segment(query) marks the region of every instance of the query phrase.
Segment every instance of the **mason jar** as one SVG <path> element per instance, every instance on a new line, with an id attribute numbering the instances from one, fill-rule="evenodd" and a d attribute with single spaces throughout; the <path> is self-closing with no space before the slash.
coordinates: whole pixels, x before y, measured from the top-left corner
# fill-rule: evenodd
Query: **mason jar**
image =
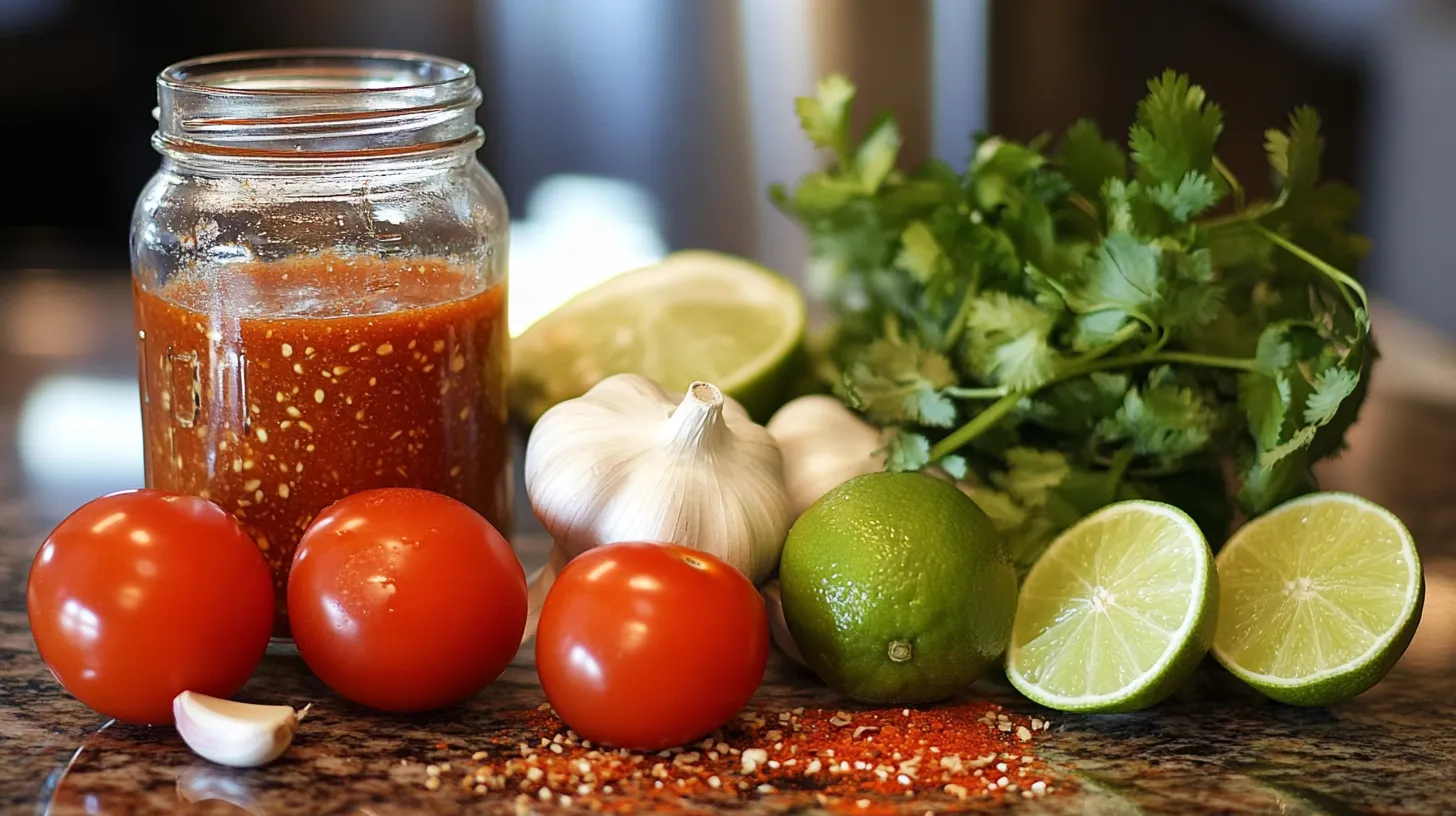
<path id="1" fill-rule="evenodd" d="M 163 162 L 136 202 L 131 248 L 147 485 L 208 498 L 234 513 L 272 566 L 277 594 L 276 636 L 288 637 L 285 583 L 299 537 L 321 509 L 350 494 L 372 488 L 408 485 L 459 498 L 509 534 L 511 489 L 507 419 L 508 335 L 506 317 L 508 214 L 501 190 L 474 155 L 484 138 L 473 117 L 481 99 L 471 67 L 459 62 L 410 52 L 318 50 L 235 53 L 190 60 L 167 68 L 158 76 L 158 129 L 152 141 Z"/>

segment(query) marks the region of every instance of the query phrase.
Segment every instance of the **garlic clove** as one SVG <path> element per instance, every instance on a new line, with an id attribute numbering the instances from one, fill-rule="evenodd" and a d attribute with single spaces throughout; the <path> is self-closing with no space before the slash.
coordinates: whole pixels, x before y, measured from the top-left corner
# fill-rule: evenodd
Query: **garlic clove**
<path id="1" fill-rule="evenodd" d="M 778 410 L 765 427 L 778 444 L 783 460 L 783 475 L 791 518 L 796 518 L 828 491 L 856 476 L 884 470 L 884 463 L 880 451 L 885 447 L 886 439 L 883 432 L 854 413 L 836 398 L 824 395 L 810 395 L 794 399 Z"/>
<path id="2" fill-rule="evenodd" d="M 783 610 L 779 580 L 775 578 L 764 585 L 760 591 L 766 607 L 772 642 L 791 660 L 801 666 L 807 667 L 807 663 L 802 656 L 787 625 Z"/>
<path id="3" fill-rule="evenodd" d="M 299 711 L 288 706 L 248 704 L 185 691 L 175 697 L 173 705 L 176 729 L 190 749 L 203 758 L 222 765 L 245 768 L 265 765 L 282 755 L 290 745 L 299 722 L 307 715 L 310 705 Z"/>

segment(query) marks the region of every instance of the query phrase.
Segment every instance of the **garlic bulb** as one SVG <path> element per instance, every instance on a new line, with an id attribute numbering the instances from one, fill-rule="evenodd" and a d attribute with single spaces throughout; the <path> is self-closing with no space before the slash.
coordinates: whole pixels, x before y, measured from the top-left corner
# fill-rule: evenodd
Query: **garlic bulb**
<path id="1" fill-rule="evenodd" d="M 307 714 L 309 706 L 298 712 L 289 706 L 247 704 L 196 693 L 185 690 L 175 698 L 173 704 L 175 725 L 184 742 L 196 753 L 206 759 L 222 765 L 245 768 L 265 765 L 282 755 L 290 745 L 299 723 Z"/>
<path id="2" fill-rule="evenodd" d="M 622 373 L 605 379 L 581 397 L 553 406 L 536 423 L 526 447 L 525 484 L 533 510 L 562 551 L 533 582 L 533 602 L 564 560 L 595 546 L 630 540 L 666 541 L 701 549 L 723 558 L 758 584 L 775 569 L 789 524 L 779 449 L 767 431 L 753 422 L 741 406 L 709 383 L 694 382 L 679 403 L 648 377 Z"/>
<path id="3" fill-rule="evenodd" d="M 884 470 L 884 463 L 878 452 L 884 445 L 881 431 L 860 418 L 835 398 L 821 395 L 799 397 L 784 405 L 770 420 L 766 427 L 778 444 L 784 460 L 784 479 L 792 518 L 796 518 L 828 491 L 856 476 Z"/>

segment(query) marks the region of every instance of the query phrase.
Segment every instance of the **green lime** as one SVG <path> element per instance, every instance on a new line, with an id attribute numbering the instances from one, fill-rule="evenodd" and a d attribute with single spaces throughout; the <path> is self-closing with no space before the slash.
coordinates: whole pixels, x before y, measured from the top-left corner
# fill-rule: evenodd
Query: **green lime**
<path id="1" fill-rule="evenodd" d="M 1214 656 L 1232 673 L 1272 699 L 1295 705 L 1323 705 L 1351 698 L 1376 684 L 1405 652 L 1419 621 L 1425 592 L 1422 567 L 1409 532 L 1393 513 L 1360 497 L 1341 493 L 1317 493 L 1291 501 L 1240 528 L 1216 558 L 1221 588 L 1221 613 L 1213 648 Z"/>
<path id="2" fill-rule="evenodd" d="M 834 690 L 848 697 L 875 703 L 919 703 L 935 701 L 966 690 L 1006 648 L 1015 607 L 1016 577 L 1011 561 L 992 522 L 970 499 L 949 483 L 914 473 L 872 473 L 851 479 L 822 496 L 792 525 L 779 566 L 783 611 L 794 640 L 808 665 Z"/>
<path id="3" fill-rule="evenodd" d="M 1209 648 L 1217 620 L 1217 579 L 1211 552 L 1196 523 L 1176 507 L 1148 501 L 1126 501 L 1103 508 L 1062 533 L 1028 572 L 1020 592 L 1007 664 L 1007 678 L 1021 693 L 1041 705 L 1068 712 L 1112 712 L 1141 710 L 1162 701 L 1189 677 Z"/>
<path id="4" fill-rule="evenodd" d="M 795 364 L 802 346 L 806 320 L 805 302 L 795 286 L 775 273 L 740 258 L 707 251 L 676 252 L 657 264 L 617 276 L 579 295 L 534 324 L 512 343 L 512 401 L 515 411 L 531 424 L 551 405 L 581 395 L 606 376 L 635 372 L 653 379 L 670 392 L 684 392 L 693 381 L 709 381 L 740 402 L 758 421 L 765 421 L 794 385 Z"/>

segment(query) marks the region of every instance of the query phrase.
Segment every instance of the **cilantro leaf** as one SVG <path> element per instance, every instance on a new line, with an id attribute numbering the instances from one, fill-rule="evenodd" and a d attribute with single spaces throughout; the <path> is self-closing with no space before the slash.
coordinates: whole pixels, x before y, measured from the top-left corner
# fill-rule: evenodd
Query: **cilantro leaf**
<path id="1" fill-rule="evenodd" d="M 1068 180 L 1074 190 L 1090 200 L 1096 201 L 1100 197 L 1103 186 L 1109 179 L 1122 179 L 1126 172 L 1127 159 L 1122 149 L 1114 141 L 1104 140 L 1096 124 L 1089 119 L 1079 119 L 1066 133 L 1061 143 L 1057 156 L 1057 165 Z"/>
<path id="2" fill-rule="evenodd" d="M 1164 209 L 1178 222 L 1185 223 L 1193 216 L 1201 213 L 1217 204 L 1221 196 L 1211 180 L 1201 172 L 1190 169 L 1176 185 L 1164 182 L 1150 189 L 1151 199 Z"/>
<path id="3" fill-rule="evenodd" d="M 1054 324 L 1053 317 L 1031 301 L 999 291 L 987 293 L 970 301 L 963 355 L 967 365 L 982 381 L 1002 384 L 1016 390 L 1035 388 L 1051 379 L 1063 364 L 1062 358 L 1052 347 L 1050 337 Z"/>
<path id="4" fill-rule="evenodd" d="M 863 193 L 875 193 L 893 169 L 902 143 L 897 123 L 890 116 L 882 115 L 873 125 L 856 153 L 854 163 Z"/>
<path id="5" fill-rule="evenodd" d="M 1125 231 L 1109 233 L 1083 267 L 1083 284 L 1078 294 L 1085 305 L 1078 311 L 1117 310 L 1125 314 L 1146 315 L 1154 311 L 1162 301 L 1160 274 L 1161 252 Z"/>
<path id="6" fill-rule="evenodd" d="M 1313 189 L 1317 183 L 1324 144 L 1319 132 L 1321 124 L 1318 114 L 1313 108 L 1303 106 L 1296 109 L 1290 116 L 1290 127 L 1288 132 L 1272 129 L 1266 132 L 1265 147 L 1271 166 L 1281 181 L 1281 187 L 1286 195 L 1303 193 Z"/>
<path id="7" fill-rule="evenodd" d="M 936 427 L 947 427 L 954 423 L 956 412 L 953 400 L 941 390 L 955 384 L 957 378 L 947 359 L 936 351 L 921 348 L 916 340 L 903 341 L 896 337 L 885 337 L 873 341 L 846 371 L 843 386 L 852 405 L 879 421 L 887 423 L 911 421 Z"/>
<path id="8" fill-rule="evenodd" d="M 804 132 L 815 145 L 833 150 L 841 163 L 848 165 L 851 159 L 849 144 L 849 116 L 856 88 L 845 76 L 834 74 L 819 81 L 815 97 L 802 97 L 795 100 L 795 109 Z"/>
<path id="9" fill-rule="evenodd" d="M 927 284 L 947 271 L 949 262 L 928 225 L 923 221 L 913 221 L 903 231 L 900 238 L 901 248 L 895 259 L 895 266 L 909 273 L 922 284 Z"/>
<path id="10" fill-rule="evenodd" d="M 957 455 L 952 455 L 941 458 L 937 464 L 949 475 L 954 479 L 958 480 L 965 479 L 969 470 L 969 466 L 967 461 L 964 457 Z"/>
<path id="11" fill-rule="evenodd" d="M 1170 368 L 1161 367 L 1154 370 L 1143 385 L 1128 390 L 1121 406 L 1114 416 L 1100 422 L 1095 433 L 1104 442 L 1130 442 L 1137 454 L 1151 457 L 1163 463 L 1172 464 L 1204 449 L 1218 423 L 1217 415 L 1197 390 L 1179 385 Z"/>
<path id="12" fill-rule="evenodd" d="M 1282 374 L 1271 375 L 1249 371 L 1240 378 L 1238 395 L 1240 408 L 1244 411 L 1252 434 L 1260 450 L 1271 449 L 1280 443 L 1291 402 L 1291 392 L 1289 380 Z"/>
<path id="13" fill-rule="evenodd" d="M 998 483 L 1021 504 L 1033 507 L 1043 505 L 1047 502 L 1049 492 L 1063 482 L 1072 470 L 1065 456 L 1059 452 L 1025 447 L 1014 447 L 1005 452 L 1008 468 L 1004 476 Z"/>
<path id="14" fill-rule="evenodd" d="M 1176 285 L 1172 287 L 1164 308 L 1155 312 L 1156 317 L 1167 327 L 1184 327 L 1205 325 L 1216 319 L 1222 310 L 1225 293 L 1223 287 L 1216 282 L 1209 249 L 1199 249 L 1192 252 L 1178 254 L 1171 267 L 1175 275 Z"/>
<path id="15" fill-rule="evenodd" d="M 1140 177 L 1148 182 L 1176 185 L 1191 171 L 1211 177 L 1214 144 L 1222 129 L 1222 113 L 1217 105 L 1207 101 L 1203 88 L 1191 84 L 1187 76 L 1169 70 L 1148 83 L 1149 95 L 1139 104 L 1136 123 L 1130 130 L 1129 144 L 1133 160 L 1140 168 Z"/>
<path id="16" fill-rule="evenodd" d="M 924 435 L 899 428 L 888 440 L 885 448 L 878 452 L 884 455 L 886 470 L 894 472 L 919 471 L 930 463 L 930 443 Z"/>
<path id="17" fill-rule="evenodd" d="M 1306 423 L 1322 425 L 1332 420 L 1344 399 L 1354 392 L 1359 380 L 1358 374 L 1345 368 L 1333 367 L 1321 372 L 1316 378 L 1314 391 L 1307 396 L 1304 412 L 1304 419 Z"/>

